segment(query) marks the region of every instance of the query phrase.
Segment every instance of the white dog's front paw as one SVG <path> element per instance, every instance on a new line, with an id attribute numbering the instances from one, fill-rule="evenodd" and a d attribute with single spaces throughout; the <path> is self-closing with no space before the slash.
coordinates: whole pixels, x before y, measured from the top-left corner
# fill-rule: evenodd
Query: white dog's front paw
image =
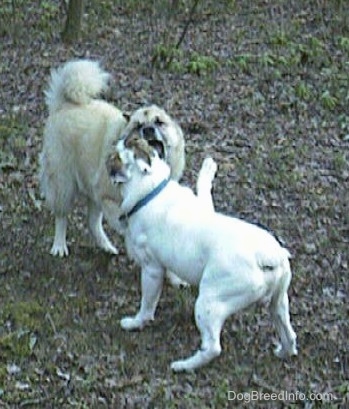
<path id="1" fill-rule="evenodd" d="M 126 317 L 122 319 L 121 318 L 120 324 L 123 329 L 126 330 L 130 331 L 135 330 L 139 330 L 143 328 L 145 324 L 145 321 L 136 316 L 134 317 Z"/>
<path id="2" fill-rule="evenodd" d="M 214 206 L 211 193 L 213 179 L 217 170 L 217 165 L 215 161 L 211 158 L 206 158 L 203 163 L 198 176 L 196 187 L 197 195 L 201 202 L 201 204 L 211 211 L 214 211 Z"/>
<path id="3" fill-rule="evenodd" d="M 60 244 L 54 243 L 50 251 L 50 254 L 54 256 L 64 257 L 69 255 L 68 247 L 67 247 L 66 243 L 62 244 Z"/>
<path id="4" fill-rule="evenodd" d="M 214 178 L 217 171 L 217 165 L 215 161 L 210 157 L 204 159 L 200 172 L 200 177 L 201 175 L 206 177 L 208 181 L 212 182 Z"/>
<path id="5" fill-rule="evenodd" d="M 199 196 L 203 194 L 210 194 L 211 189 L 213 180 L 217 171 L 217 165 L 215 161 L 211 158 L 209 157 L 203 161 L 201 168 L 199 172 L 197 183 L 197 192 Z"/>

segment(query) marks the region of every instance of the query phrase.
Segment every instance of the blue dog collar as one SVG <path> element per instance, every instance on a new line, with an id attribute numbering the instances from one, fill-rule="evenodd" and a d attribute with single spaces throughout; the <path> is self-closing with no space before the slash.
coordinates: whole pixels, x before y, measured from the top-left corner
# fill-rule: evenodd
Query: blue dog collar
<path id="1" fill-rule="evenodd" d="M 120 215 L 119 221 L 123 221 L 129 218 L 135 213 L 150 202 L 153 199 L 166 187 L 170 180 L 170 178 L 166 179 L 165 179 L 156 187 L 148 194 L 142 199 L 138 201 L 134 207 L 127 213 L 121 216 Z"/>

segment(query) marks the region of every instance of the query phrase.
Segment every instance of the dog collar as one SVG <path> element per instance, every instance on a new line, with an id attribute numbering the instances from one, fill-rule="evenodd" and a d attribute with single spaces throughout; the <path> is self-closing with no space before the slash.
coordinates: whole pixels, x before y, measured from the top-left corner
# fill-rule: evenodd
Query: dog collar
<path id="1" fill-rule="evenodd" d="M 170 180 L 170 178 L 166 178 L 168 179 L 165 179 L 156 187 L 149 193 L 143 198 L 137 202 L 135 206 L 127 213 L 122 215 L 119 219 L 120 221 L 124 221 L 129 218 L 135 213 L 150 202 L 153 199 L 166 187 Z"/>

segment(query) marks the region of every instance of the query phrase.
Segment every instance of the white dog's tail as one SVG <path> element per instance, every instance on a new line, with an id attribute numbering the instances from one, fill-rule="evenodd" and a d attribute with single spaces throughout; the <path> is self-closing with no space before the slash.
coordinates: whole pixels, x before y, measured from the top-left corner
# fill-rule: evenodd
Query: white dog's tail
<path id="1" fill-rule="evenodd" d="M 103 90 L 107 88 L 108 82 L 110 75 L 101 68 L 98 62 L 87 60 L 69 61 L 61 67 L 52 71 L 49 85 L 49 89 L 45 92 L 46 102 L 51 114 L 60 109 L 64 103 L 68 102 L 79 105 L 83 105 L 87 104 L 93 99 L 97 97 Z"/>

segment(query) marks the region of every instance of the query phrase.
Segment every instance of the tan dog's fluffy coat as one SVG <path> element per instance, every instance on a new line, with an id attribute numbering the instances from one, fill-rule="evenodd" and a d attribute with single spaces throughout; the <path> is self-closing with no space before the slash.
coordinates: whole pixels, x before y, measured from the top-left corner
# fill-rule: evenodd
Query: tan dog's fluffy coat
<path id="1" fill-rule="evenodd" d="M 67 215 L 71 209 L 75 198 L 78 193 L 84 195 L 88 202 L 88 216 L 89 228 L 97 243 L 103 249 L 112 253 L 118 252 L 107 237 L 102 226 L 102 213 L 100 198 L 105 192 L 117 191 L 111 190 L 105 167 L 105 156 L 110 144 L 118 139 L 127 123 L 121 112 L 110 104 L 96 97 L 106 88 L 109 75 L 101 69 L 97 62 L 85 60 L 70 62 L 52 73 L 50 87 L 46 94 L 46 100 L 49 110 L 49 117 L 45 127 L 43 149 L 41 156 L 41 186 L 48 205 L 55 215 L 55 236 L 51 254 L 61 256 L 68 255 L 68 248 L 66 242 Z"/>
<path id="2" fill-rule="evenodd" d="M 69 62 L 52 72 L 46 99 L 49 111 L 49 115 L 44 131 L 43 149 L 40 157 L 41 167 L 41 188 L 49 207 L 55 215 L 55 235 L 50 254 L 62 256 L 68 255 L 68 247 L 66 241 L 67 216 L 71 209 L 77 194 L 84 195 L 88 204 L 88 222 L 89 228 L 97 244 L 105 250 L 114 254 L 118 252 L 109 240 L 102 227 L 102 217 L 108 210 L 107 203 L 101 199 L 107 197 L 113 201 L 113 215 L 121 202 L 120 192 L 117 186 L 112 186 L 106 172 L 105 159 L 113 144 L 122 137 L 126 139 L 132 136 L 145 137 L 152 143 L 162 142 L 166 155 L 165 160 L 170 164 L 172 177 L 178 181 L 184 169 L 184 138 L 180 127 L 160 108 L 154 105 L 136 110 L 128 122 L 120 111 L 112 105 L 98 98 L 101 92 L 106 88 L 110 75 L 101 68 L 97 62 L 86 60 L 78 60 Z M 113 227 L 118 228 L 117 223 L 113 223 Z"/>

